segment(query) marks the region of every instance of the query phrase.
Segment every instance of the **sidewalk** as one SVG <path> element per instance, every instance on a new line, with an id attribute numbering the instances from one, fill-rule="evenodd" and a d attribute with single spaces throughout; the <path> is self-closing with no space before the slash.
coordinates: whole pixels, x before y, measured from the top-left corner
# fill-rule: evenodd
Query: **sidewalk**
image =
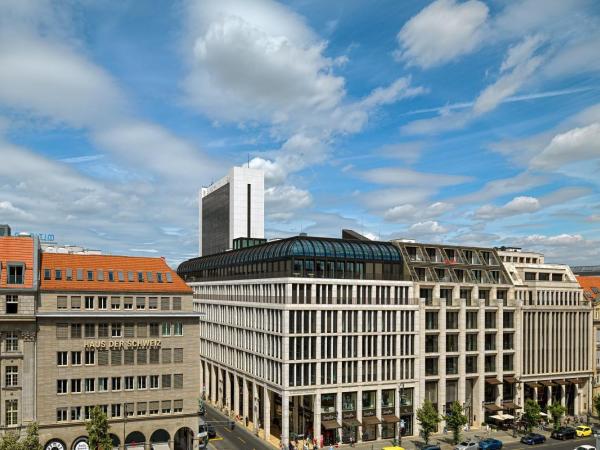
<path id="1" fill-rule="evenodd" d="M 519 442 L 522 436 L 521 434 L 514 438 L 511 431 L 492 431 L 488 432 L 484 429 L 479 429 L 461 433 L 461 440 L 466 441 L 470 439 L 480 440 L 486 438 L 493 438 L 501 440 L 505 444 Z M 347 449 L 351 448 L 358 450 L 380 450 L 387 446 L 392 446 L 392 440 L 381 441 L 365 442 L 357 444 L 352 447 L 348 445 L 341 445 L 337 448 Z M 440 433 L 431 436 L 429 444 L 438 444 L 442 450 L 450 450 L 454 448 L 452 441 L 452 437 L 451 433 L 445 434 Z M 423 440 L 417 437 L 408 437 L 402 439 L 401 447 L 407 450 L 417 450 L 424 445 Z M 539 432 L 542 434 L 549 436 L 549 433 L 543 432 Z M 322 450 L 328 450 L 329 446 L 325 446 Z"/>

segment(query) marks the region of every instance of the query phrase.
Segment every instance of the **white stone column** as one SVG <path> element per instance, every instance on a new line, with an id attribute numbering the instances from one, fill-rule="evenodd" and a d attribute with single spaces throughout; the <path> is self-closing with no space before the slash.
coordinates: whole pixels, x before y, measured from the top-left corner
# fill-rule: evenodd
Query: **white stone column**
<path id="1" fill-rule="evenodd" d="M 362 423 L 362 389 L 358 388 L 357 392 L 356 415 L 357 420 Z M 362 442 L 363 428 L 361 425 L 358 429 L 358 430 L 356 438 L 356 442 Z"/>
<path id="2" fill-rule="evenodd" d="M 225 391 L 226 407 L 229 412 L 231 412 L 232 407 L 231 394 L 231 386 L 230 373 L 227 371 L 225 371 L 225 380 L 224 387 Z"/>
<path id="3" fill-rule="evenodd" d="M 289 443 L 289 394 L 285 391 L 283 391 L 282 396 L 282 411 L 281 434 L 281 440 L 283 444 L 287 446 Z"/>
<path id="4" fill-rule="evenodd" d="M 247 379 L 244 377 L 242 379 L 242 389 L 243 413 L 244 425 L 246 425 L 246 421 L 248 420 L 249 416 L 249 408 L 248 383 Z"/>
<path id="5" fill-rule="evenodd" d="M 575 415 L 580 415 L 581 413 L 581 408 L 580 404 L 581 404 L 580 398 L 581 392 L 580 394 L 579 384 L 576 383 L 574 386 L 575 386 L 574 407 L 574 411 Z"/>
<path id="6" fill-rule="evenodd" d="M 319 444 L 321 441 L 321 395 L 319 391 L 314 394 L 313 407 L 313 431 L 314 437 Z"/>
<path id="7" fill-rule="evenodd" d="M 271 413 L 271 403 L 270 392 L 266 386 L 263 389 L 263 418 L 264 440 L 270 441 L 270 435 Z"/>
<path id="8" fill-rule="evenodd" d="M 233 398 L 234 406 L 234 412 L 236 416 L 240 416 L 241 415 L 240 410 L 240 405 L 239 384 L 239 378 L 237 374 L 234 374 L 234 400 Z"/>
<path id="9" fill-rule="evenodd" d="M 446 399 L 446 310 L 447 302 L 445 298 L 440 298 L 440 294 L 439 285 L 436 284 L 434 291 L 438 297 L 440 304 L 438 320 L 438 327 L 439 331 L 438 338 L 438 373 L 440 377 L 438 384 L 438 413 L 443 416 L 445 411 Z"/>
<path id="10" fill-rule="evenodd" d="M 342 394 L 340 389 L 336 394 L 336 415 L 338 423 L 342 424 Z M 340 429 L 339 432 L 339 436 L 340 442 L 342 439 L 342 429 Z"/>
<path id="11" fill-rule="evenodd" d="M 253 420 L 253 428 L 255 432 L 258 432 L 260 425 L 260 406 L 258 387 L 256 382 L 252 382 L 252 400 L 253 416 L 252 414 Z"/>
<path id="12" fill-rule="evenodd" d="M 298 434 L 303 434 L 302 426 L 299 426 L 299 407 L 301 396 L 291 396 L 292 406 L 292 430 Z"/>
<path id="13" fill-rule="evenodd" d="M 376 416 L 381 422 L 382 418 L 382 390 L 377 388 L 376 393 Z M 382 425 L 379 424 L 375 427 L 376 433 L 375 439 L 379 439 L 382 433 Z M 400 401 L 398 397 L 398 390 L 396 390 L 395 395 L 395 404 L 397 405 Z"/>
<path id="14" fill-rule="evenodd" d="M 459 375 L 458 384 L 458 399 L 462 406 L 466 401 L 466 354 L 465 356 L 466 348 L 466 302 L 460 301 L 459 303 L 460 307 L 458 320 L 459 330 L 458 337 L 459 335 L 459 344 L 458 351 L 459 349 L 458 364 Z M 459 286 L 456 286 L 453 293 L 456 298 L 460 297 L 460 290 Z"/>
<path id="15" fill-rule="evenodd" d="M 565 385 L 560 385 L 561 397 L 561 405 L 564 407 L 566 407 L 566 389 Z"/>

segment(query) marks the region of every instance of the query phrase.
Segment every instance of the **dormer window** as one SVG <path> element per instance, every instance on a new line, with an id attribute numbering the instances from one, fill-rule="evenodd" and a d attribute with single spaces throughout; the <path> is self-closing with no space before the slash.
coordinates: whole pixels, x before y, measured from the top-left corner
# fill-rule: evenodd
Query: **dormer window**
<path id="1" fill-rule="evenodd" d="M 147 281 L 149 282 L 153 282 L 153 273 L 151 272 L 147 272 Z"/>
<path id="2" fill-rule="evenodd" d="M 87 281 L 93 281 L 94 279 L 94 272 L 92 270 L 88 270 L 87 273 Z"/>
<path id="3" fill-rule="evenodd" d="M 114 272 L 112 271 L 108 271 L 108 281 L 110 282 L 114 282 Z"/>
<path id="4" fill-rule="evenodd" d="M 144 282 L 143 272 L 138 272 L 138 282 Z"/>
<path id="5" fill-rule="evenodd" d="M 47 268 L 45 268 L 44 271 L 44 280 L 51 280 L 51 269 Z"/>
<path id="6" fill-rule="evenodd" d="M 56 269 L 55 272 L 55 280 L 62 280 L 62 270 L 60 269 Z"/>
<path id="7" fill-rule="evenodd" d="M 156 273 L 157 277 L 157 281 L 158 283 L 162 283 L 163 281 L 163 274 L 160 272 L 158 272 Z"/>
<path id="8" fill-rule="evenodd" d="M 24 274 L 25 268 L 23 264 L 14 265 L 8 264 L 8 284 L 24 284 Z"/>

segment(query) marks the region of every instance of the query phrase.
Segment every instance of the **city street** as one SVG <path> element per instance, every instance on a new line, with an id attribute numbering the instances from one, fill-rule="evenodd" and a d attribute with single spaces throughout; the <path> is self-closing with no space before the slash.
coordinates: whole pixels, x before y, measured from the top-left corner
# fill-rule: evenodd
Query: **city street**
<path id="1" fill-rule="evenodd" d="M 203 417 L 206 422 L 214 425 L 217 433 L 217 437 L 210 440 L 207 448 L 211 450 L 273 450 L 274 447 L 267 444 L 257 437 L 253 435 L 245 429 L 237 422 L 233 430 L 229 430 L 227 417 L 216 410 L 209 405 L 205 403 L 206 413 Z"/>
<path id="2" fill-rule="evenodd" d="M 551 439 L 548 439 L 545 444 L 532 446 L 527 445 L 520 443 L 515 443 L 507 444 L 502 448 L 509 449 L 523 449 L 532 448 L 540 450 L 550 449 L 555 450 L 572 450 L 576 448 L 581 445 L 595 445 L 595 440 L 592 436 L 592 438 L 580 438 L 573 440 L 567 440 L 563 441 Z"/>

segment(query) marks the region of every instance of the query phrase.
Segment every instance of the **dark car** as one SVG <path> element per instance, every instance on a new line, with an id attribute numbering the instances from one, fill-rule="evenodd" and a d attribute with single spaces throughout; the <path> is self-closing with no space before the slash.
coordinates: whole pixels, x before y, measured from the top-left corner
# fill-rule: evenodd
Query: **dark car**
<path id="1" fill-rule="evenodd" d="M 211 438 L 215 438 L 216 436 L 216 430 L 213 424 L 208 423 L 207 425 L 207 429 L 208 437 Z"/>
<path id="2" fill-rule="evenodd" d="M 430 444 L 431 445 L 427 445 L 423 447 L 422 446 L 420 450 L 440 450 L 440 447 L 438 445 L 434 445 Z"/>
<path id="3" fill-rule="evenodd" d="M 568 439 L 574 439 L 576 435 L 576 431 L 574 428 L 570 427 L 561 427 L 551 432 L 551 438 L 563 440 Z"/>
<path id="4" fill-rule="evenodd" d="M 503 444 L 502 441 L 501 441 L 497 439 L 489 438 L 487 439 L 481 440 L 479 443 L 479 449 L 482 450 L 498 450 L 502 449 Z"/>
<path id="5" fill-rule="evenodd" d="M 542 444 L 546 441 L 546 437 L 543 435 L 535 433 L 529 433 L 521 438 L 521 442 L 528 445 Z"/>

